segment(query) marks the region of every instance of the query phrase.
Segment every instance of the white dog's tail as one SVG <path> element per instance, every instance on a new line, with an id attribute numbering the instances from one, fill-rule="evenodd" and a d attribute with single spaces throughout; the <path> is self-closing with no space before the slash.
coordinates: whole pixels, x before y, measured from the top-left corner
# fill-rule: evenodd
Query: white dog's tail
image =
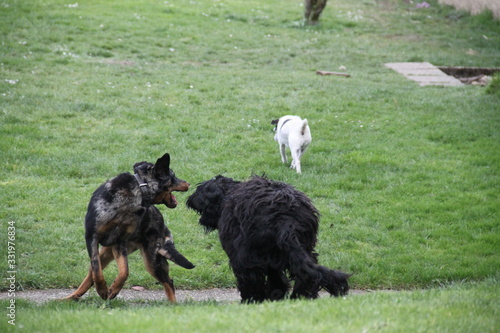
<path id="1" fill-rule="evenodd" d="M 301 129 L 301 135 L 304 135 L 305 133 L 305 131 L 308 125 L 308 120 L 306 119 L 304 119 L 303 122 Z"/>

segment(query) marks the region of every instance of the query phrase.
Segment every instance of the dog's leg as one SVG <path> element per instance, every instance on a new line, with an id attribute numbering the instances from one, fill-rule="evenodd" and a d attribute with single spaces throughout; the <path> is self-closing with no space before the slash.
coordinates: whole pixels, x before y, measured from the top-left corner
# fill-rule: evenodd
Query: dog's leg
<path id="1" fill-rule="evenodd" d="M 92 279 L 96 287 L 97 292 L 101 298 L 106 300 L 108 297 L 108 292 L 106 282 L 102 270 L 102 266 L 98 249 L 98 242 L 97 237 L 93 237 L 90 244 L 91 264 L 91 268 L 90 268 L 92 275 Z"/>
<path id="2" fill-rule="evenodd" d="M 295 277 L 293 292 L 292 291 L 291 299 L 304 298 L 314 299 L 318 297 L 318 293 L 320 289 L 319 282 L 309 276 L 309 272 L 304 271 Z"/>
<path id="3" fill-rule="evenodd" d="M 91 266 L 87 275 L 80 285 L 77 290 L 70 295 L 63 299 L 68 299 L 77 300 L 85 294 L 90 288 L 93 284 L 92 271 Z M 99 256 L 103 271 L 109 263 L 114 259 L 111 248 L 109 247 L 103 247 L 101 250 Z"/>
<path id="4" fill-rule="evenodd" d="M 240 293 L 242 299 L 242 303 L 262 302 L 267 299 L 266 292 L 266 288 L 265 275 L 260 270 L 254 269 L 248 269 L 242 270 L 234 269 L 234 273 L 236 277 L 237 281 L 237 286 Z"/>
<path id="5" fill-rule="evenodd" d="M 118 269 L 118 275 L 110 287 L 108 293 L 108 299 L 114 299 L 122 289 L 125 282 L 129 275 L 128 260 L 127 247 L 123 242 L 118 244 L 111 247 L 112 249 L 113 255 L 117 263 Z"/>
<path id="6" fill-rule="evenodd" d="M 279 221 L 281 226 L 276 235 L 277 246 L 288 258 L 287 263 L 288 267 L 286 267 L 294 284 L 293 291 L 291 295 L 292 299 L 303 297 L 311 299 L 317 298 L 320 288 L 321 278 L 321 274 L 317 269 L 317 255 L 313 254 L 311 249 L 306 249 L 304 244 L 301 243 L 297 231 L 290 232 L 298 222 L 290 219 L 283 219 Z"/>
<path id="7" fill-rule="evenodd" d="M 300 149 L 295 149 L 291 150 L 292 157 L 293 161 L 292 160 L 291 168 L 296 169 L 297 173 L 301 174 L 301 167 L 300 163 L 301 153 L 301 149 L 299 148 Z"/>
<path id="8" fill-rule="evenodd" d="M 71 294 L 63 299 L 73 300 L 77 300 L 85 294 L 90 288 L 93 284 L 92 275 L 92 271 L 91 267 L 90 267 L 87 275 L 82 282 L 76 291 Z"/>
<path id="9" fill-rule="evenodd" d="M 280 147 L 280 151 L 282 163 L 287 163 L 286 149 L 286 145 L 285 144 L 281 144 Z"/>
<path id="10" fill-rule="evenodd" d="M 156 254 L 156 247 L 150 246 L 146 249 L 141 248 L 141 251 L 146 269 L 151 275 L 163 285 L 165 293 L 167 297 L 170 302 L 176 302 L 175 291 L 173 280 L 169 276 L 169 267 L 168 263 L 165 258 L 158 254 Z"/>
<path id="11" fill-rule="evenodd" d="M 291 295 L 292 299 L 303 298 L 316 299 L 319 295 L 321 274 L 315 269 L 316 265 L 316 258 L 311 256 L 307 258 L 304 255 L 301 259 L 300 255 L 296 252 L 291 261 L 291 265 L 294 261 L 293 267 L 290 268 L 294 281 L 293 291 Z M 300 261 L 299 265 L 296 264 Z"/>
<path id="12" fill-rule="evenodd" d="M 290 287 L 287 277 L 280 271 L 272 269 L 268 269 L 268 274 L 267 286 L 266 295 L 267 293 L 266 299 L 274 301 L 283 299 Z"/>

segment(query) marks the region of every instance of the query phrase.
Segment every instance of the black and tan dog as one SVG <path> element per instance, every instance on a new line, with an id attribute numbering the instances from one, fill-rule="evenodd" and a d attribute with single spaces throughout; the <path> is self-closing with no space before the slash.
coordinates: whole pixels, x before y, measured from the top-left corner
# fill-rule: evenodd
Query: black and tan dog
<path id="1" fill-rule="evenodd" d="M 85 236 L 87 248 L 91 263 L 88 274 L 76 291 L 65 299 L 78 299 L 87 292 L 90 287 L 95 284 L 97 292 L 103 299 L 114 299 L 122 288 L 129 274 L 128 265 L 128 254 L 140 249 L 148 272 L 162 284 L 169 301 L 176 302 L 173 282 L 169 275 L 168 259 L 187 269 L 191 269 L 195 266 L 175 249 L 171 234 L 164 222 L 162 214 L 154 204 L 164 204 L 169 208 L 174 208 L 178 205 L 172 191 L 188 191 L 189 183 L 176 177 L 170 167 L 170 154 L 166 154 L 154 164 L 146 162 L 139 162 L 134 165 L 135 174 L 123 173 L 105 182 L 94 192 L 89 203 L 85 221 L 86 232 Z M 103 269 L 115 259 L 118 266 L 118 275 L 108 290 L 103 274 Z M 99 253 L 99 245 L 103 246 Z"/>

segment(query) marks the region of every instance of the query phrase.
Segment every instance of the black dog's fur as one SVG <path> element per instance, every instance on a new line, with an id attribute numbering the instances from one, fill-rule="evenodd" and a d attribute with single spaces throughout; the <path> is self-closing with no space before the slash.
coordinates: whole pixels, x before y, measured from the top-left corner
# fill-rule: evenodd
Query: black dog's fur
<path id="1" fill-rule="evenodd" d="M 314 252 L 317 239 L 319 213 L 306 195 L 287 184 L 270 180 L 266 178 L 255 176 L 246 182 L 239 182 L 222 176 L 218 176 L 213 179 L 199 184 L 195 192 L 187 199 L 187 206 L 201 214 L 199 222 L 208 232 L 217 229 L 222 246 L 229 258 L 230 264 L 237 280 L 237 284 L 243 302 L 260 302 L 266 300 L 279 300 L 284 298 L 290 288 L 290 281 L 294 281 L 291 298 L 317 298 L 319 290 L 323 288 L 335 296 L 347 294 L 349 289 L 347 280 L 350 275 L 318 265 L 317 258 L 318 254 Z"/>
<path id="2" fill-rule="evenodd" d="M 148 272 L 163 285 L 168 299 L 175 303 L 175 292 L 173 282 L 169 276 L 169 267 L 166 258 L 187 269 L 191 269 L 195 266 L 175 249 L 170 231 L 165 224 L 162 214 L 153 204 L 164 204 L 170 208 L 176 208 L 177 202 L 171 191 L 188 191 L 189 183 L 176 177 L 169 167 L 170 161 L 170 155 L 166 154 L 154 164 L 143 162 L 134 164 L 134 171 L 144 183 L 150 197 L 151 201 L 145 204 L 138 179 L 130 173 L 123 173 L 107 181 L 94 192 L 88 206 L 85 222 L 87 248 L 91 263 L 88 274 L 77 290 L 66 298 L 78 300 L 94 283 L 99 296 L 104 299 L 114 299 L 122 288 L 128 276 L 128 254 L 140 249 Z M 113 259 L 117 261 L 119 274 L 108 290 L 102 271 Z M 99 244 L 103 246 L 99 253 Z"/>

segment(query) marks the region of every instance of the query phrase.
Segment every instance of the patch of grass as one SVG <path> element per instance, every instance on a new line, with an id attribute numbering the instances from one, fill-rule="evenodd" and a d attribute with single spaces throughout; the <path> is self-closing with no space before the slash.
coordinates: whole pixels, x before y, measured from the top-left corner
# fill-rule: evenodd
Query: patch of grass
<path id="1" fill-rule="evenodd" d="M 496 74 L 492 76 L 492 80 L 491 81 L 485 90 L 487 94 L 500 96 L 500 74 L 498 73 L 496 73 Z"/>
<path id="2" fill-rule="evenodd" d="M 353 288 L 410 288 L 435 286 L 449 281 L 482 280 L 498 274 L 500 151 L 498 94 L 486 94 L 481 87 L 421 87 L 384 67 L 384 62 L 428 61 L 436 65 L 500 67 L 498 25 L 484 17 L 449 17 L 450 9 L 437 6 L 420 10 L 397 1 L 330 1 L 317 27 L 303 27 L 301 1 L 233 1 L 217 2 L 200 0 L 195 7 L 188 2 L 92 1 L 73 7 L 62 1 L 51 0 L 46 2 L 6 1 L 0 12 L 0 127 L 1 175 L 0 182 L 0 243 L 6 244 L 6 224 L 15 220 L 18 288 L 76 287 L 86 274 L 88 261 L 84 240 L 83 220 L 90 194 L 105 180 L 122 172 L 131 172 L 133 163 L 144 160 L 153 161 L 167 151 L 172 155 L 172 167 L 178 176 L 194 184 L 220 174 L 243 180 L 254 173 L 292 184 L 310 196 L 322 215 L 318 248 L 320 264 L 354 273 L 351 281 Z M 197 224 L 197 216 L 182 205 L 189 193 L 178 194 L 181 205 L 173 210 L 160 208 L 175 237 L 177 248 L 198 266 L 190 271 L 173 266 L 171 272 L 178 288 L 232 287 L 235 281 L 215 233 L 206 235 Z M 277 144 L 273 140 L 271 120 L 289 113 L 309 118 L 314 142 L 303 158 L 303 175 L 297 175 L 280 162 Z M 128 284 L 159 288 L 145 271 L 139 255 L 131 255 Z M 340 70 L 351 73 L 351 78 L 316 76 L 315 70 Z M 111 267 L 106 275 L 109 282 L 117 272 Z M 7 271 L 7 260 L 0 260 L 0 271 Z M 1 246 L 0 258 L 7 257 L 7 247 Z M 2 278 L 0 289 L 8 286 Z"/>
<path id="3" fill-rule="evenodd" d="M 280 331 L 301 332 L 313 330 L 317 332 L 355 332 L 378 330 L 394 332 L 405 331 L 418 332 L 441 331 L 466 332 L 493 332 L 498 330 L 498 320 L 499 312 L 496 281 L 490 280 L 479 284 L 455 284 L 444 287 L 422 291 L 386 292 L 381 291 L 362 295 L 352 295 L 343 299 L 323 298 L 312 301 L 288 301 L 250 305 L 211 302 L 170 304 L 159 302 L 132 304 L 116 300 L 106 303 L 99 299 L 90 299 L 80 302 L 52 302 L 39 306 L 20 301 L 16 305 L 22 308 L 16 319 L 16 327 L 7 324 L 4 319 L 0 324 L 1 332 L 12 332 L 22 329 L 28 331 L 50 332 L 91 331 L 97 329 L 105 331 L 121 331 L 125 332 L 145 330 L 153 332 L 162 332 L 166 329 L 174 331 L 207 332 L 231 332 Z M 8 305 L 5 301 L 0 301 L 3 309 Z"/>

